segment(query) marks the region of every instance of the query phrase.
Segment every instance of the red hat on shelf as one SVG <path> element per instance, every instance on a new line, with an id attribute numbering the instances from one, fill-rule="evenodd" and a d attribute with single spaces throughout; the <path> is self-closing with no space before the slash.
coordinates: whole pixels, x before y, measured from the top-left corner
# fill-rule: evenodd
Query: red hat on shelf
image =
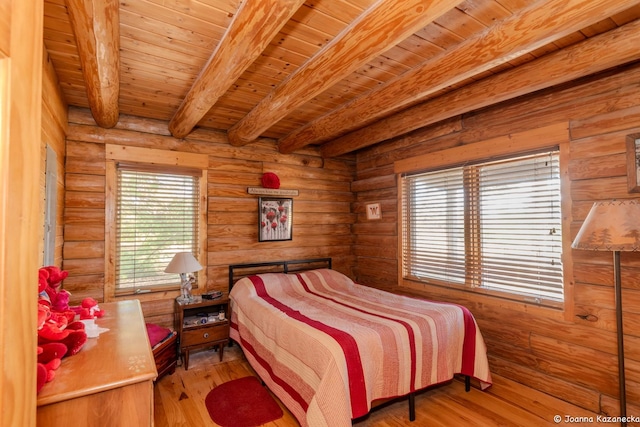
<path id="1" fill-rule="evenodd" d="M 267 172 L 263 174 L 261 181 L 262 181 L 262 185 L 264 188 L 279 189 L 280 185 L 280 181 L 278 177 L 275 173 L 269 172 Z"/>

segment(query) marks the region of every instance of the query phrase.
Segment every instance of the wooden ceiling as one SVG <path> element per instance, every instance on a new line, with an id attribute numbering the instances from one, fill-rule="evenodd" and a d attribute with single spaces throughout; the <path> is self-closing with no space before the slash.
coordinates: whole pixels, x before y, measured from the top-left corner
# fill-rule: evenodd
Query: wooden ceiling
<path id="1" fill-rule="evenodd" d="M 69 106 L 90 107 L 97 124 L 112 128 L 121 114 L 165 120 L 172 135 L 182 138 L 198 127 L 218 132 L 234 146 L 247 145 L 260 138 L 276 138 L 280 151 L 286 153 L 311 145 L 319 145 L 325 157 L 338 156 L 475 109 L 640 59 L 640 1 L 608 0 L 340 0 L 44 0 L 44 41 Z"/>

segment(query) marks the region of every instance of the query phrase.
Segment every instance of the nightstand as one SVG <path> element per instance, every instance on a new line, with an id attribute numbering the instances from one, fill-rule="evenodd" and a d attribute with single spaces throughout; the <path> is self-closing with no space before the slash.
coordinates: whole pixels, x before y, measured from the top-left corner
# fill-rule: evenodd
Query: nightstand
<path id="1" fill-rule="evenodd" d="M 179 352 L 184 361 L 185 370 L 188 370 L 189 356 L 190 351 L 204 348 L 218 346 L 220 360 L 222 360 L 224 347 L 229 341 L 229 299 L 225 293 L 222 297 L 212 300 L 203 299 L 199 296 L 194 296 L 194 301 L 187 303 L 175 302 L 175 328 L 179 334 Z M 220 313 L 224 313 L 224 318 L 220 318 Z"/>

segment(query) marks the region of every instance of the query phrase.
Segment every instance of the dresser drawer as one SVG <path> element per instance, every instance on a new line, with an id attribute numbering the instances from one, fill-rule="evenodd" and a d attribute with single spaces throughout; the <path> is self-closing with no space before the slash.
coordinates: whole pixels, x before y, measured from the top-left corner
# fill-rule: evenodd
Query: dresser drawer
<path id="1" fill-rule="evenodd" d="M 206 327 L 198 327 L 197 329 L 191 330 L 184 329 L 181 339 L 181 347 L 186 347 L 215 342 L 215 341 L 226 340 L 229 338 L 229 323 L 225 322 L 224 324 L 214 325 Z"/>

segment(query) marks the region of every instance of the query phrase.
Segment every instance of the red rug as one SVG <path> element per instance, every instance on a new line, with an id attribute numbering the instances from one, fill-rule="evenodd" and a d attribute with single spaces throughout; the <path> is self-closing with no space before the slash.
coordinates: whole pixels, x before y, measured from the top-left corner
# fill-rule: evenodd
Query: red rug
<path id="1" fill-rule="evenodd" d="M 283 417 L 282 409 L 256 377 L 249 376 L 224 383 L 212 389 L 206 397 L 205 403 L 212 420 L 217 424 L 224 427 L 255 427 Z"/>

